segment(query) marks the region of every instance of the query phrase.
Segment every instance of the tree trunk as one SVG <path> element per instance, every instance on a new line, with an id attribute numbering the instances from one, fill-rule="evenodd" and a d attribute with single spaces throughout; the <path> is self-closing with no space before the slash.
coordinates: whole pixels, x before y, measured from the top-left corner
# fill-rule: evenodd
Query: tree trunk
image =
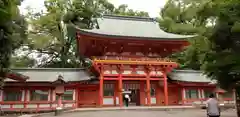
<path id="1" fill-rule="evenodd" d="M 235 100 L 236 102 L 235 101 L 236 106 L 237 116 L 240 117 L 240 86 L 237 86 L 235 89 Z"/>

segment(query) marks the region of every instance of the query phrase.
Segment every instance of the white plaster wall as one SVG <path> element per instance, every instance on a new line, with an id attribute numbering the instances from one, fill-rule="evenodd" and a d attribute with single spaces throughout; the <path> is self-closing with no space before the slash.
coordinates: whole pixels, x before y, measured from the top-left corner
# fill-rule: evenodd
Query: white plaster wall
<path id="1" fill-rule="evenodd" d="M 119 102 L 119 97 L 116 97 L 116 103 L 118 106 Z"/>
<path id="2" fill-rule="evenodd" d="M 119 73 L 115 70 L 112 70 L 112 74 L 117 74 Z"/>
<path id="3" fill-rule="evenodd" d="M 105 69 L 104 74 L 111 74 L 110 70 L 106 70 Z"/>
<path id="4" fill-rule="evenodd" d="M 156 97 L 151 97 L 151 104 L 156 104 Z"/>
<path id="5" fill-rule="evenodd" d="M 114 99 L 112 98 L 103 98 L 103 104 L 108 105 L 113 105 L 114 103 Z"/>
<path id="6" fill-rule="evenodd" d="M 37 104 L 27 104 L 27 106 L 25 107 L 30 108 L 37 108 Z"/>
<path id="7" fill-rule="evenodd" d="M 150 100 L 151 100 L 151 104 L 156 104 L 156 97 L 151 97 Z M 145 98 L 145 104 L 147 104 L 147 98 Z"/>
<path id="8" fill-rule="evenodd" d="M 17 104 L 12 106 L 14 107 L 12 108 L 24 108 L 24 105 L 22 104 Z"/>
<path id="9" fill-rule="evenodd" d="M 74 105 L 72 104 L 65 104 L 64 107 L 72 107 Z"/>
<path id="10" fill-rule="evenodd" d="M 57 104 L 52 104 L 52 107 L 57 107 Z"/>
<path id="11" fill-rule="evenodd" d="M 141 75 L 146 73 L 143 71 L 137 70 L 136 72 L 137 74 L 141 74 Z"/>
<path id="12" fill-rule="evenodd" d="M 131 74 L 131 71 L 130 70 L 126 70 L 121 74 Z"/>
<path id="13" fill-rule="evenodd" d="M 50 107 L 50 104 L 39 104 L 39 108 L 45 108 Z"/>
<path id="14" fill-rule="evenodd" d="M 4 105 L 6 104 L 2 105 L 1 104 L 1 108 L 10 108 L 10 105 Z"/>

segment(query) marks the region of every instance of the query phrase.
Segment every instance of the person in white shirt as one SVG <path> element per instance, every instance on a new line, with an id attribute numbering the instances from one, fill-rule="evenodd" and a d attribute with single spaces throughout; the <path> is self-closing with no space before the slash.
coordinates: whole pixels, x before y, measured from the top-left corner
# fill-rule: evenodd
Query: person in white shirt
<path id="1" fill-rule="evenodd" d="M 215 94 L 211 94 L 209 97 L 209 99 L 208 99 L 206 104 L 207 114 L 208 117 L 220 117 L 220 111 L 219 104 L 217 100 L 214 95 Z"/>
<path id="2" fill-rule="evenodd" d="M 124 95 L 124 100 L 126 107 L 128 107 L 130 100 L 130 96 L 127 94 Z"/>

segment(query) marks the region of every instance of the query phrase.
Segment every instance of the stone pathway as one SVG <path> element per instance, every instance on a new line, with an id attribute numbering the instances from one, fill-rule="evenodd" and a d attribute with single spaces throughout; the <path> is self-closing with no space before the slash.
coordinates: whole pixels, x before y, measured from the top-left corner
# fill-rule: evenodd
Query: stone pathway
<path id="1" fill-rule="evenodd" d="M 182 109 L 180 110 L 185 109 L 193 109 L 196 107 L 192 106 L 154 106 L 150 107 L 142 106 L 131 106 L 127 107 L 112 107 L 96 108 L 79 108 L 72 110 L 69 111 L 108 111 L 112 110 L 110 111 L 115 110 L 177 110 Z"/>
<path id="2" fill-rule="evenodd" d="M 116 110 L 112 111 L 94 111 L 78 112 L 64 113 L 58 116 L 59 117 L 96 117 L 206 117 L 205 111 L 203 110 L 184 110 L 162 111 L 155 111 L 147 110 L 149 111 L 137 110 Z M 236 114 L 234 110 L 227 110 L 223 112 L 221 117 L 237 117 Z M 50 115 L 45 115 L 41 117 L 53 117 L 54 115 L 52 114 Z"/>

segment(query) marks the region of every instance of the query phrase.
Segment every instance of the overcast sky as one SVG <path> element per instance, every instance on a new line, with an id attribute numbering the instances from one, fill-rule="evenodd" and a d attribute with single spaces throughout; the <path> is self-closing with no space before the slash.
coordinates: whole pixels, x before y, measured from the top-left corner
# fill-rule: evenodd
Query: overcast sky
<path id="1" fill-rule="evenodd" d="M 131 9 L 144 11 L 148 12 L 151 17 L 158 17 L 160 9 L 161 8 L 163 7 L 167 0 L 109 0 L 109 2 L 113 3 L 115 6 L 116 7 L 122 4 L 127 4 Z M 20 7 L 20 9 L 23 14 L 26 13 L 25 7 L 29 6 L 35 10 L 38 11 L 40 11 L 44 9 L 44 0 L 24 0 L 24 1 Z"/>

